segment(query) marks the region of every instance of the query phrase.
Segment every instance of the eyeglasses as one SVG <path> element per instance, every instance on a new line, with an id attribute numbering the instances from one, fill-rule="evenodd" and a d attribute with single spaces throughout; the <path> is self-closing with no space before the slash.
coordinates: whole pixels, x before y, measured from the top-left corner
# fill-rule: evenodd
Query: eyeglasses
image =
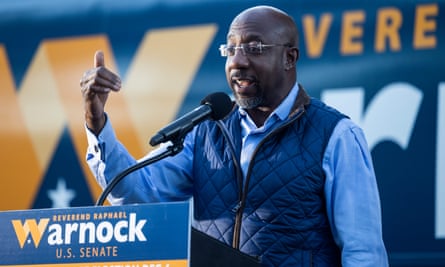
<path id="1" fill-rule="evenodd" d="M 241 50 L 244 56 L 249 55 L 259 55 L 263 53 L 265 47 L 266 48 L 280 46 L 288 46 L 290 45 L 278 44 L 263 44 L 260 42 L 256 43 L 240 44 L 239 46 L 229 45 L 225 45 L 227 44 L 220 45 L 219 49 L 222 57 L 234 56 L 237 49 Z"/>

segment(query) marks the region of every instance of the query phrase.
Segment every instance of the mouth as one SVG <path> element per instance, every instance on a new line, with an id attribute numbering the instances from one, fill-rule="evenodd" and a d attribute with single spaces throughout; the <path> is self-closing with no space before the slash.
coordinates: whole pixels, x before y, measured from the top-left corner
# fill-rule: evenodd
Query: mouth
<path id="1" fill-rule="evenodd" d="M 253 83 L 253 81 L 249 79 L 234 79 L 233 81 L 238 87 L 242 88 L 246 88 L 252 85 Z"/>
<path id="2" fill-rule="evenodd" d="M 232 77 L 231 81 L 232 83 L 232 87 L 237 94 L 241 96 L 250 96 L 255 94 L 256 93 L 256 89 L 257 83 L 255 79 L 243 77 Z"/>

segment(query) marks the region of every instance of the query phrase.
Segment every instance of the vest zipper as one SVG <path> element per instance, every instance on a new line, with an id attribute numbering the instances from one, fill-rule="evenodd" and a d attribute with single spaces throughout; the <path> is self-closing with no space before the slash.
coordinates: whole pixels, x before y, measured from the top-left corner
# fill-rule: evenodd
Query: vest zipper
<path id="1" fill-rule="evenodd" d="M 240 242 L 240 237 L 242 221 L 242 217 L 244 210 L 245 206 L 245 202 L 247 195 L 247 191 L 250 179 L 250 175 L 252 167 L 252 163 L 260 147 L 271 137 L 295 121 L 302 116 L 305 110 L 301 108 L 295 115 L 294 117 L 284 124 L 277 128 L 273 130 L 260 141 L 257 146 L 252 155 L 251 161 L 249 164 L 246 176 L 246 180 L 243 187 L 240 187 L 241 192 L 240 193 L 240 198 L 238 204 L 231 210 L 236 211 L 234 228 L 233 235 L 232 247 L 239 250 Z"/>
<path id="2" fill-rule="evenodd" d="M 237 213 L 241 206 L 241 201 L 239 202 L 238 203 L 232 210 L 232 212 Z"/>

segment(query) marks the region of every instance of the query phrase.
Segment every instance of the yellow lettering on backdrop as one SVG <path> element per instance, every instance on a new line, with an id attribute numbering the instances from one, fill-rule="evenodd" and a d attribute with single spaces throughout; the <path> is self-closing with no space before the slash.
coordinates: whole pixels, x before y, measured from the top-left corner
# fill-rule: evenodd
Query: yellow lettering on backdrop
<path id="1" fill-rule="evenodd" d="M 396 7 L 383 7 L 376 10 L 376 14 L 374 34 L 374 51 L 377 53 L 382 53 L 387 51 L 398 52 L 402 50 L 402 40 L 404 36 L 401 32 L 402 27 L 412 26 L 410 23 L 403 25 L 404 19 L 402 11 Z M 353 56 L 363 54 L 364 50 L 364 39 L 365 29 L 370 30 L 369 25 L 365 28 L 366 16 L 370 10 L 352 10 L 341 13 L 340 33 L 332 32 L 334 34 L 339 34 L 339 53 L 343 56 Z M 416 50 L 437 48 L 437 23 L 439 12 L 439 6 L 436 2 L 432 4 L 424 4 L 415 6 L 415 18 L 409 18 L 408 22 L 413 21 L 412 29 L 413 33 L 413 39 L 412 48 Z M 309 58 L 319 58 L 323 53 L 326 46 L 327 39 L 333 29 L 332 24 L 336 19 L 332 13 L 324 13 L 317 19 L 316 15 L 308 14 L 302 16 L 303 40 L 305 44 L 306 53 Z"/>
<path id="2" fill-rule="evenodd" d="M 304 30 L 303 32 L 305 39 L 306 48 L 308 57 L 315 58 L 320 57 L 325 46 L 326 41 L 332 22 L 333 16 L 329 13 L 324 13 L 321 17 L 320 25 L 318 31 L 316 28 L 316 22 L 314 16 L 308 15 L 303 16 L 303 26 Z"/>
<path id="3" fill-rule="evenodd" d="M 401 44 L 399 31 L 401 27 L 402 23 L 402 15 L 399 9 L 393 8 L 387 8 L 377 11 L 377 21 L 375 39 L 375 50 L 378 52 L 386 52 L 386 39 L 388 41 L 391 51 L 401 51 Z"/>
<path id="4" fill-rule="evenodd" d="M 363 50 L 363 42 L 361 38 L 363 37 L 363 25 L 362 25 L 365 20 L 365 15 L 364 11 L 352 11 L 344 13 L 343 18 L 341 37 L 340 51 L 342 55 L 362 54 Z"/>
<path id="5" fill-rule="evenodd" d="M 68 127 L 80 163 L 94 198 L 98 197 L 101 192 L 85 163 L 86 141 L 84 129 L 84 118 L 79 83 L 82 73 L 87 69 L 93 67 L 94 52 L 99 49 L 105 52 L 105 65 L 119 74 L 106 36 L 93 36 L 86 38 L 70 38 L 55 40 L 47 40 L 40 45 L 25 75 L 20 90 L 16 91 L 13 83 L 4 48 L 0 46 L 0 94 L 2 121 L 0 125 L 0 158 L 6 167 L 1 169 L 2 182 L 0 198 L 0 209 L 23 209 L 30 208 L 41 181 L 52 159 L 64 127 Z M 106 107 L 118 136 L 136 158 L 147 152 L 149 138 L 158 130 L 172 120 L 193 79 L 217 29 L 213 24 L 194 27 L 181 27 L 148 32 L 142 42 L 129 69 L 121 92 L 112 94 Z M 83 179 L 80 177 L 67 177 L 71 179 Z"/>
<path id="6" fill-rule="evenodd" d="M 416 9 L 416 14 L 414 30 L 414 36 L 413 45 L 415 49 L 425 49 L 432 48 L 436 47 L 436 36 L 432 33 L 435 33 L 436 29 L 436 18 L 435 18 L 438 14 L 438 8 L 437 4 L 431 4 L 427 5 L 419 5 Z"/>

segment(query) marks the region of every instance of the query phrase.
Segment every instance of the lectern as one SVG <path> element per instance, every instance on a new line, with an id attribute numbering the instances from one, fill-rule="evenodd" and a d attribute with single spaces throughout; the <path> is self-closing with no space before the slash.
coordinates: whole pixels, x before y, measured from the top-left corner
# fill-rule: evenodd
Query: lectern
<path id="1" fill-rule="evenodd" d="M 207 235 L 192 228 L 191 235 L 191 267 L 255 267 L 259 267 L 260 265 L 256 259 L 233 248 Z"/>

